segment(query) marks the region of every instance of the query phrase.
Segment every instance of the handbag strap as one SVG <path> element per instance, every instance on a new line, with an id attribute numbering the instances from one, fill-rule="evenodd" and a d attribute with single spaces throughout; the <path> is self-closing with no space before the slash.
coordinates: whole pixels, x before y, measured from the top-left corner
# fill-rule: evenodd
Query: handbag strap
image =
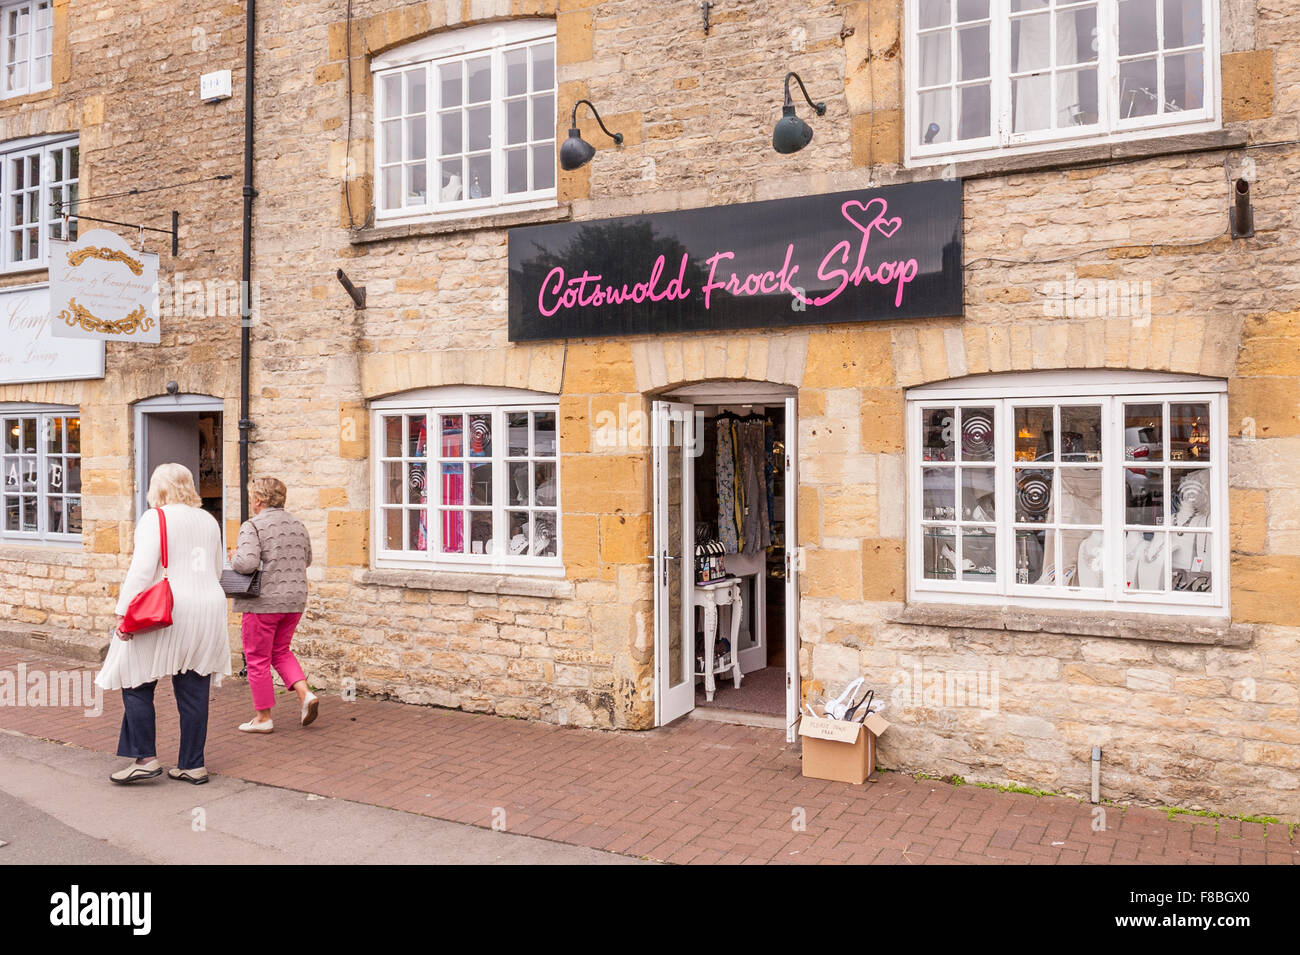
<path id="1" fill-rule="evenodd" d="M 160 546 L 161 564 L 163 571 L 163 576 L 167 578 L 168 558 L 168 551 L 165 514 L 162 507 L 156 508 L 158 516 L 160 528 Z"/>

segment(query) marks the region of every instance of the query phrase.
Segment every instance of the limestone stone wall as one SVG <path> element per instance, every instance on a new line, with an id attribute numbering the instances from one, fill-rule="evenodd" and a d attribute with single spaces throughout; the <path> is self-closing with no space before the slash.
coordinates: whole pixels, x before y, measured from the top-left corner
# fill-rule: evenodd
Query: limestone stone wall
<path id="1" fill-rule="evenodd" d="M 189 4 L 183 14 L 167 0 L 138 0 L 116 4 L 100 0 L 54 0 L 53 88 L 0 102 L 0 143 L 38 135 L 72 133 L 79 135 L 81 212 L 93 217 L 169 228 L 171 210 L 180 212 L 179 256 L 171 257 L 169 237 L 146 232 L 145 249 L 160 253 L 160 277 L 179 292 L 179 313 L 165 297 L 159 346 L 108 344 L 104 380 L 0 385 L 0 401 L 78 405 L 82 415 L 83 543 L 80 549 L 0 543 L 0 634 L 24 640 L 54 639 L 82 646 L 91 657 L 108 643 L 117 591 L 129 559 L 133 527 L 132 403 L 164 394 L 167 382 L 176 380 L 180 391 L 225 398 L 224 460 L 227 490 L 237 518 L 238 305 L 242 123 L 243 7 L 229 4 Z M 199 103 L 199 75 L 227 67 L 233 71 L 234 98 L 216 104 Z M 0 275 L 0 288 L 45 282 L 46 271 Z M 84 221 L 81 229 L 114 228 L 134 244 L 140 236 L 131 230 Z"/>
<path id="2" fill-rule="evenodd" d="M 465 709 L 600 727 L 647 729 L 652 723 L 651 457 L 645 443 L 607 441 L 599 422 L 646 413 L 655 394 L 710 378 L 772 381 L 798 388 L 800 546 L 804 548 L 798 669 L 806 693 L 862 673 L 883 689 L 914 669 L 998 672 L 1001 708 L 991 719 L 941 707 L 898 705 L 879 753 L 883 766 L 1083 792 L 1092 745 L 1104 747 L 1103 795 L 1300 818 L 1300 632 L 1292 610 L 1300 585 L 1300 368 L 1297 341 L 1300 15 L 1276 4 L 1221 4 L 1222 132 L 1137 148 L 1054 154 L 1051 162 L 964 164 L 964 317 L 779 331 L 509 345 L 505 331 L 507 227 L 524 222 L 598 218 L 834 191 L 936 177 L 942 170 L 903 168 L 900 1 L 718 4 L 705 37 L 697 5 L 575 0 L 356 0 L 350 25 L 340 4 L 309 0 L 260 8 L 256 273 L 264 284 L 254 331 L 253 470 L 290 484 L 289 507 L 309 524 L 318 558 L 300 645 L 314 682 Z M 906 606 L 903 401 L 907 387 L 983 372 L 1092 368 L 1193 372 L 1229 381 L 1233 629 L 1195 642 L 1140 618 L 1101 635 L 1047 617 L 989 628 L 987 620 L 926 617 Z M 588 96 L 626 141 L 617 148 L 579 119 L 598 156 L 559 180 L 560 210 L 424 228 L 376 229 L 370 219 L 371 62 L 373 54 L 439 30 L 521 16 L 556 17 L 561 137 L 574 99 Z M 371 569 L 368 401 L 408 390 L 450 384 L 499 385 L 555 393 L 560 400 L 565 578 L 553 582 Z M 785 72 L 792 68 L 828 107 L 807 150 L 780 157 L 769 148 Z M 1100 281 L 1149 284 L 1149 310 L 1126 317 L 1052 306 L 1051 285 Z M 148 392 L 149 369 L 121 376 L 112 401 L 78 393 L 109 421 L 102 469 L 129 467 L 125 401 Z M 121 556 L 96 554 L 94 540 L 128 545 L 119 488 L 105 476 L 93 531 L 79 560 L 119 572 Z M 1256 237 L 1232 241 L 1226 234 L 1231 181 L 1252 177 Z M 356 311 L 333 277 L 338 267 L 367 289 L 367 309 Z M 45 590 L 16 568 L 26 590 L 10 607 L 36 615 Z"/>

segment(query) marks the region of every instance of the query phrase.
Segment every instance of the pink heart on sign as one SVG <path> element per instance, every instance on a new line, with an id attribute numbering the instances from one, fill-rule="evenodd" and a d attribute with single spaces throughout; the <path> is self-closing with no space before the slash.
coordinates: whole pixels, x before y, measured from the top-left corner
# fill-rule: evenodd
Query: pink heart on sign
<path id="1" fill-rule="evenodd" d="M 888 220 L 884 219 L 883 214 L 872 223 L 886 237 L 892 237 L 902 225 L 901 217 L 894 217 Z"/>
<path id="2" fill-rule="evenodd" d="M 864 204 L 856 200 L 849 200 L 843 203 L 841 212 L 843 216 L 865 234 L 869 232 L 872 227 L 877 224 L 887 209 L 887 204 L 884 199 L 875 198 Z M 878 207 L 873 218 L 868 221 L 865 225 L 850 212 L 851 207 L 866 213 L 871 213 L 874 207 Z"/>

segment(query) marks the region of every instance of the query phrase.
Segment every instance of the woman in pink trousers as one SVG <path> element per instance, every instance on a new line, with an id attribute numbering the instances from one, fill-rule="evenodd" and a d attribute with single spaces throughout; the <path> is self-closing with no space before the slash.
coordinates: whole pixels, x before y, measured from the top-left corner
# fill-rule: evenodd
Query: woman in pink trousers
<path id="1" fill-rule="evenodd" d="M 289 646 L 306 604 L 307 592 L 306 569 L 312 560 L 310 538 L 303 524 L 285 510 L 286 486 L 275 478 L 259 478 L 248 485 L 253 516 L 241 526 L 230 566 L 239 573 L 250 574 L 261 568 L 259 597 L 234 597 L 233 610 L 242 613 L 242 641 L 256 716 L 238 727 L 246 733 L 271 733 L 274 727 L 270 712 L 276 703 L 271 668 L 280 674 L 285 686 L 296 692 L 301 706 L 300 725 L 307 726 L 317 718 L 319 699 L 309 688 L 303 670 Z"/>

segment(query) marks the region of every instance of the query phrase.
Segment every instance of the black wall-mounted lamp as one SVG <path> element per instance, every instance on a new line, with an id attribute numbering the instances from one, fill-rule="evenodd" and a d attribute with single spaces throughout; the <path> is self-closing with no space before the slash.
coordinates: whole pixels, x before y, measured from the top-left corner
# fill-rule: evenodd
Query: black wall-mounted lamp
<path id="1" fill-rule="evenodd" d="M 813 129 L 796 115 L 790 91 L 790 79 L 796 80 L 806 100 L 819 116 L 824 115 L 826 111 L 825 103 L 814 103 L 809 96 L 802 80 L 795 72 L 790 72 L 785 76 L 783 115 L 774 128 L 773 137 L 773 147 L 776 152 L 786 154 L 797 152 L 803 148 L 812 140 Z"/>
<path id="2" fill-rule="evenodd" d="M 578 107 L 584 103 L 589 106 L 601 129 L 617 144 L 623 143 L 623 134 L 611 132 L 606 128 L 595 107 L 589 100 L 582 99 L 576 102 L 573 108 L 570 127 L 567 138 L 560 148 L 559 159 L 561 167 L 567 171 L 576 170 L 591 160 L 595 153 L 595 148 L 581 138 L 576 119 Z"/>

